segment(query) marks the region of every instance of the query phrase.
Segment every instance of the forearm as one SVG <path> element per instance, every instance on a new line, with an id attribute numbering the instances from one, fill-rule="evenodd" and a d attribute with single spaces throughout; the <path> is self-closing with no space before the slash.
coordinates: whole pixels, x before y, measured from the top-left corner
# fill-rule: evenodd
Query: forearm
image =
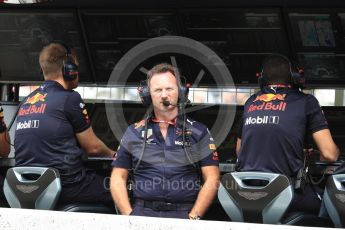
<path id="1" fill-rule="evenodd" d="M 236 150 L 236 155 L 238 156 L 240 151 L 241 145 L 241 140 L 242 139 L 238 138 L 236 143 L 236 147 L 235 152 Z"/>
<path id="2" fill-rule="evenodd" d="M 320 160 L 325 161 L 336 161 L 338 157 L 339 153 L 339 149 L 338 148 L 334 142 L 330 132 L 329 129 L 323 129 L 312 134 L 314 142 L 315 142 L 317 146 L 320 151 Z"/>
<path id="3" fill-rule="evenodd" d="M 118 176 L 112 176 L 111 179 L 111 194 L 114 201 L 117 207 L 121 214 L 125 215 L 129 215 L 132 211 L 132 208 L 130 204 L 129 199 L 127 188 L 127 180 Z"/>
<path id="4" fill-rule="evenodd" d="M 191 211 L 190 210 L 190 215 L 195 216 L 195 215 L 202 216 L 205 214 L 208 208 L 212 203 L 217 193 L 219 185 L 219 177 L 214 177 L 212 178 L 208 178 L 204 183 L 199 193 L 196 201 Z"/>
<path id="5" fill-rule="evenodd" d="M 0 134 L 0 157 L 7 157 L 10 152 L 10 146 L 9 141 L 10 143 L 10 138 L 8 133 L 9 132 L 5 131 L 1 133 Z"/>
<path id="6" fill-rule="evenodd" d="M 320 161 L 325 161 L 329 162 L 336 161 L 338 159 L 339 153 L 340 153 L 338 148 L 335 146 L 334 148 L 329 150 L 330 151 L 323 151 L 321 155 L 320 153 Z"/>
<path id="7" fill-rule="evenodd" d="M 94 146 L 95 147 L 91 149 L 87 152 L 89 156 L 102 157 L 107 157 L 111 158 L 114 157 L 115 151 L 107 147 L 102 141 L 98 140 L 97 141 Z"/>

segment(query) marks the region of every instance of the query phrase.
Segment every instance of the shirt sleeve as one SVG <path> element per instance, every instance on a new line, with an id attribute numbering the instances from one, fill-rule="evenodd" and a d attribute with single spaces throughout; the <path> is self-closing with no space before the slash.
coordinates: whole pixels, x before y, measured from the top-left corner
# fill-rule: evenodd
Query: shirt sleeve
<path id="1" fill-rule="evenodd" d="M 307 119 L 307 128 L 310 133 L 313 133 L 323 129 L 327 129 L 328 127 L 327 121 L 321 108 L 317 99 L 312 95 L 307 95 L 306 109 Z"/>
<path id="2" fill-rule="evenodd" d="M 67 99 L 64 106 L 65 112 L 67 118 L 71 123 L 73 127 L 75 133 L 79 133 L 89 128 L 90 126 L 90 120 L 86 109 L 85 104 L 78 92 L 73 91 L 69 97 Z"/>
<path id="3" fill-rule="evenodd" d="M 205 128 L 204 132 L 203 132 L 199 141 L 198 144 L 201 157 L 200 162 L 199 160 L 200 167 L 207 166 L 218 166 L 219 164 L 219 159 L 218 154 L 216 150 L 216 146 L 213 138 L 208 128 Z"/>
<path id="4" fill-rule="evenodd" d="M 130 141 L 130 134 L 129 136 L 130 131 L 130 127 L 128 127 L 120 142 L 116 155 L 112 163 L 112 166 L 116 168 L 119 168 L 132 169 L 132 156 L 130 152 L 129 153 Z"/>

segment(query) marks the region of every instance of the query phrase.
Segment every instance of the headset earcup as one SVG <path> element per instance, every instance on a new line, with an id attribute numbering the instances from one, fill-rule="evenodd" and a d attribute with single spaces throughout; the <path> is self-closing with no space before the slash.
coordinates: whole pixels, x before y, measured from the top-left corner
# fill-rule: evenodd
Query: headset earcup
<path id="1" fill-rule="evenodd" d="M 146 85 L 142 85 L 137 88 L 139 95 L 140 98 L 144 106 L 150 107 L 149 106 L 151 105 L 152 101 L 151 96 L 149 90 L 149 89 Z"/>
<path id="2" fill-rule="evenodd" d="M 179 93 L 179 103 L 186 103 L 188 100 L 189 91 L 190 85 L 188 84 L 184 85 L 186 86 L 182 85 L 180 86 Z"/>
<path id="3" fill-rule="evenodd" d="M 73 81 L 77 78 L 79 74 L 78 70 L 78 66 L 70 60 L 65 60 L 67 61 L 64 61 L 63 65 L 62 69 L 63 67 L 62 73 L 63 71 L 63 76 L 65 81 Z"/>
<path id="4" fill-rule="evenodd" d="M 292 85 L 299 88 L 304 88 L 305 83 L 305 79 L 304 76 L 303 71 L 301 72 L 291 72 Z"/>
<path id="5" fill-rule="evenodd" d="M 261 73 L 257 75 L 257 78 L 260 89 L 263 89 L 264 86 L 268 84 L 267 83 L 262 73 Z"/>

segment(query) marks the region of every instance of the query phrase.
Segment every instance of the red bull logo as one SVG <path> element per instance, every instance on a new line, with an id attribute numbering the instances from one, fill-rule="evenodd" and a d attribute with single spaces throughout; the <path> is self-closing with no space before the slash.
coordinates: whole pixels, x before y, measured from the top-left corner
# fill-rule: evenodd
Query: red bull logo
<path id="1" fill-rule="evenodd" d="M 38 102 L 44 102 L 47 95 L 47 93 L 43 95 L 44 94 L 37 93 L 33 96 L 28 98 L 24 104 L 29 104 L 33 105 L 37 103 Z"/>
<path id="2" fill-rule="evenodd" d="M 140 121 L 136 123 L 135 122 L 134 128 L 137 129 L 141 127 L 145 126 L 145 120 L 142 120 Z"/>
<path id="3" fill-rule="evenodd" d="M 216 151 L 212 153 L 212 159 L 216 161 L 220 160 L 219 159 L 218 154 Z"/>
<path id="4" fill-rule="evenodd" d="M 83 115 L 85 119 L 88 124 L 90 123 L 90 120 L 86 109 L 85 108 L 82 112 Z"/>
<path id="5" fill-rule="evenodd" d="M 20 108 L 19 112 L 18 113 L 19 116 L 23 116 L 33 114 L 43 114 L 45 111 L 46 105 L 47 107 L 46 103 L 42 103 L 39 105 L 35 105 L 39 102 L 45 102 L 45 99 L 47 95 L 47 93 L 43 94 L 39 93 L 36 93 L 34 96 L 30 97 L 25 101 L 24 105 L 28 104 L 31 105 L 27 108 Z"/>
<path id="6" fill-rule="evenodd" d="M 19 116 L 23 116 L 31 114 L 43 114 L 45 112 L 46 104 L 47 103 L 43 103 L 39 106 L 33 105 L 31 105 L 27 108 L 20 108 L 19 112 L 18 113 Z"/>
<path id="7" fill-rule="evenodd" d="M 263 94 L 258 96 L 257 96 L 255 100 L 253 102 L 259 101 L 263 102 L 263 103 L 259 105 L 251 104 L 249 107 L 248 112 L 251 112 L 261 110 L 283 111 L 285 111 L 287 104 L 286 106 L 286 102 L 284 102 L 286 95 L 287 94 Z M 278 104 L 272 102 L 277 100 L 280 101 Z"/>
<path id="8" fill-rule="evenodd" d="M 258 110 L 266 110 L 281 111 L 285 111 L 286 107 L 286 102 L 280 102 L 280 103 L 275 105 L 271 102 L 265 103 L 267 102 L 263 102 L 261 105 L 257 105 L 253 104 L 249 106 L 248 112 L 252 112 Z"/>
<path id="9" fill-rule="evenodd" d="M 185 135 L 188 136 L 192 135 L 192 130 L 190 129 L 186 129 L 185 131 Z M 176 129 L 176 135 L 180 136 L 181 135 L 183 134 L 182 130 L 180 129 Z"/>
<path id="10" fill-rule="evenodd" d="M 284 101 L 285 99 L 286 94 L 263 94 L 256 97 L 256 98 L 253 102 L 259 101 L 268 102 L 276 100 Z"/>

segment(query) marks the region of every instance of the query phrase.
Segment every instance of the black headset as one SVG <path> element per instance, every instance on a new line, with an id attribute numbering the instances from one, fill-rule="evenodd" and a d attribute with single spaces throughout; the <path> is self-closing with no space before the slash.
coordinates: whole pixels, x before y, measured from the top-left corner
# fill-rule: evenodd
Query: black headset
<path id="1" fill-rule="evenodd" d="M 72 54 L 70 48 L 66 45 L 62 43 L 57 43 L 60 44 L 65 50 L 65 56 L 63 60 L 63 64 L 62 69 L 63 77 L 65 81 L 73 81 L 77 78 L 79 74 L 78 67 L 75 63 L 72 57 Z"/>
<path id="2" fill-rule="evenodd" d="M 181 111 L 183 123 L 182 124 L 182 133 L 183 141 L 182 139 L 184 153 L 189 161 L 193 166 L 199 170 L 201 170 L 199 164 L 196 165 L 191 159 L 191 157 L 185 145 L 186 141 L 185 139 L 186 121 L 185 106 L 190 102 L 188 99 L 190 84 L 185 84 L 187 83 L 182 84 L 181 81 L 180 75 L 174 75 L 178 83 L 178 94 L 179 98 L 178 101 L 178 105 Z M 150 107 L 152 103 L 152 99 L 150 93 L 148 85 L 148 78 L 147 80 L 141 81 L 140 85 L 137 89 L 142 102 L 144 106 Z M 139 157 L 137 164 L 132 168 L 131 172 L 132 178 L 134 173 L 138 168 L 143 158 L 144 153 L 146 148 L 148 128 L 148 122 L 150 115 L 149 116 L 150 110 L 145 116 L 146 117 L 145 122 L 145 127 L 143 144 L 141 153 Z"/>
<path id="3" fill-rule="evenodd" d="M 269 56 L 264 59 L 263 64 L 264 65 L 268 59 L 269 58 L 273 56 L 281 57 L 282 58 L 288 62 L 290 71 L 291 83 L 292 87 L 301 89 L 305 88 L 305 81 L 304 72 L 303 68 L 302 68 L 297 65 L 293 66 L 289 59 L 285 56 L 281 54 L 273 54 Z M 267 81 L 264 76 L 264 68 L 262 68 L 261 72 L 256 74 L 258 81 L 259 84 L 261 89 L 266 85 L 268 84 Z"/>
<path id="4" fill-rule="evenodd" d="M 147 80 L 145 80 L 140 82 L 140 86 L 137 88 L 142 104 L 148 107 L 151 105 L 152 101 L 152 99 L 150 93 Z M 179 95 L 178 103 L 183 104 L 188 102 L 188 97 L 190 84 L 186 84 L 182 85 L 182 84 L 176 76 L 175 76 L 178 82 L 178 97 Z"/>

